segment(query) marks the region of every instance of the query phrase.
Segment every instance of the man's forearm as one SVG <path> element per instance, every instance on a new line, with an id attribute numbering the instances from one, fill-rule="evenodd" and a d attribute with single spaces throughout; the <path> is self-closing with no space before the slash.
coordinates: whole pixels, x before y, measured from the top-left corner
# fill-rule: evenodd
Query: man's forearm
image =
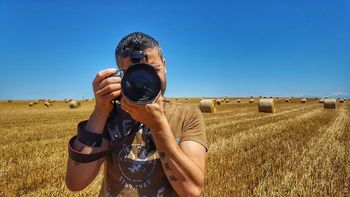
<path id="1" fill-rule="evenodd" d="M 102 158 L 98 160 L 87 163 L 81 163 L 74 161 L 70 158 L 68 158 L 67 167 L 66 180 L 66 184 L 69 189 L 74 191 L 78 191 L 83 189 L 92 182 L 98 173 L 102 164 L 104 160 L 104 158 Z M 101 152 L 108 149 L 108 141 L 104 139 L 103 139 L 101 147 L 90 147 L 83 144 L 76 140 L 73 149 L 79 152 L 88 154 Z"/>
<path id="2" fill-rule="evenodd" d="M 87 163 L 81 163 L 74 161 L 70 158 L 68 158 L 67 167 L 66 180 L 66 184 L 69 189 L 75 191 L 84 189 L 87 185 L 91 183 L 98 173 L 103 162 L 104 158 L 94 161 Z M 89 119 L 85 128 L 87 130 L 90 132 L 102 134 L 103 130 L 107 117 L 100 114 L 95 110 L 91 115 Z M 102 139 L 101 147 L 94 147 L 88 146 L 76 140 L 75 141 L 72 148 L 76 151 L 85 154 L 89 154 L 101 152 L 107 150 L 109 147 L 109 141 L 105 139 Z"/>
<path id="3" fill-rule="evenodd" d="M 104 113 L 97 109 L 95 109 L 91 115 L 88 121 L 85 129 L 89 131 L 90 132 L 101 134 L 102 134 L 108 117 L 108 113 Z"/>
<path id="4" fill-rule="evenodd" d="M 154 139 L 164 171 L 171 185 L 178 195 L 183 196 L 195 196 L 199 195 L 204 184 L 204 172 L 198 166 L 194 161 L 193 161 L 184 153 L 176 142 L 167 121 L 158 128 L 151 129 L 152 131 L 152 135 Z"/>

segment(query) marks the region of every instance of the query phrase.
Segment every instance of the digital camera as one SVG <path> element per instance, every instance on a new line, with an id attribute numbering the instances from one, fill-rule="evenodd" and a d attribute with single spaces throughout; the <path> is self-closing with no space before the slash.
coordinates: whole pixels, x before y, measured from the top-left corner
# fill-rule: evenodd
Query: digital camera
<path id="1" fill-rule="evenodd" d="M 129 101 L 135 104 L 144 105 L 149 103 L 153 103 L 159 97 L 161 93 L 161 82 L 160 78 L 157 73 L 152 66 L 146 63 L 140 63 L 145 58 L 147 63 L 147 55 L 142 51 L 132 51 L 128 53 L 128 55 L 132 63 L 126 71 L 118 70 L 116 75 L 122 78 L 121 84 L 122 96 Z M 118 101 L 121 98 L 117 98 Z"/>

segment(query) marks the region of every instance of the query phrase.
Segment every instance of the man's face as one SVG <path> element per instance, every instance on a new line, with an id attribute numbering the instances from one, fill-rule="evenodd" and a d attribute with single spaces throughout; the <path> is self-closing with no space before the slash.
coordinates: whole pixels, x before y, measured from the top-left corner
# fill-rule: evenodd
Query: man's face
<path id="1" fill-rule="evenodd" d="M 166 88 L 167 84 L 166 79 L 166 65 L 165 60 L 161 58 L 158 50 L 156 47 L 152 48 L 151 48 L 144 50 L 144 52 L 148 57 L 148 63 L 144 57 L 141 63 L 145 63 L 150 64 L 154 68 L 161 80 L 162 87 L 161 88 L 162 95 L 164 95 Z M 130 57 L 121 57 L 121 55 L 118 59 L 120 69 L 126 71 L 128 68 L 132 63 L 130 60 Z"/>

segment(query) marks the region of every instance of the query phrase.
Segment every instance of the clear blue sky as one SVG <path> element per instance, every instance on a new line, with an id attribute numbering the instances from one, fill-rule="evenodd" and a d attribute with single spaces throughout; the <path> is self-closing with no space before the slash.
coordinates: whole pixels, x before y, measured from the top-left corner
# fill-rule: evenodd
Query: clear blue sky
<path id="1" fill-rule="evenodd" d="M 91 83 L 97 71 L 111 67 L 116 67 L 114 60 L 114 52 L 116 45 L 123 36 L 134 31 L 143 31 L 159 40 L 167 60 L 168 80 L 167 97 L 193 96 L 257 96 L 261 95 L 272 96 L 321 96 L 350 97 L 350 1 L 309 0 L 271 1 L 252 0 L 248 1 L 175 1 L 104 1 L 46 1 L 31 1 L 1 0 L 0 5 L 0 99 L 73 98 L 93 97 Z"/>

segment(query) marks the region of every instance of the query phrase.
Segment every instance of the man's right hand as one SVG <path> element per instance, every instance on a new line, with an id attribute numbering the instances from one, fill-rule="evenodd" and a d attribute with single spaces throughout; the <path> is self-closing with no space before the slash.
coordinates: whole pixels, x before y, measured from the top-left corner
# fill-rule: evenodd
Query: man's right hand
<path id="1" fill-rule="evenodd" d="M 95 109 L 96 112 L 101 113 L 105 115 L 108 115 L 113 108 L 112 100 L 120 96 L 121 92 L 121 77 L 111 76 L 117 72 L 117 70 L 113 68 L 109 69 L 103 70 L 97 73 L 97 74 L 93 82 L 93 88 L 95 99 L 96 104 Z"/>

